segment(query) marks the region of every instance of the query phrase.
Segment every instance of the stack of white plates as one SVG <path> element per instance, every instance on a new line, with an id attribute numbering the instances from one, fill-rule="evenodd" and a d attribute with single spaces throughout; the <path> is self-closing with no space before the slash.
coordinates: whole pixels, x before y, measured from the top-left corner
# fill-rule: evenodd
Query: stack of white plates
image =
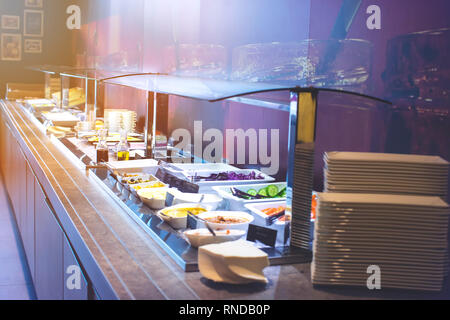
<path id="1" fill-rule="evenodd" d="M 125 130 L 130 133 L 135 132 L 136 124 L 137 120 L 137 116 L 136 112 L 132 111 L 125 111 L 123 112 L 122 113 L 122 125 Z"/>
<path id="2" fill-rule="evenodd" d="M 324 155 L 325 166 L 324 175 L 326 192 L 357 193 L 372 193 L 418 195 L 437 196 L 446 200 L 448 195 L 448 162 L 437 156 L 410 155 L 369 153 L 341 152 L 331 152 Z"/>
<path id="3" fill-rule="evenodd" d="M 123 129 L 130 133 L 135 132 L 137 117 L 136 112 L 128 110 L 122 109 L 106 109 L 105 112 L 105 127 L 111 132 L 119 132 Z"/>
<path id="4" fill-rule="evenodd" d="M 121 128 L 122 119 L 121 112 L 118 110 L 105 110 L 104 121 L 105 127 L 111 132 L 119 132 Z"/>
<path id="5" fill-rule="evenodd" d="M 379 270 L 381 288 L 391 288 L 433 291 L 440 291 L 444 277 L 448 272 L 447 242 L 449 207 L 443 200 L 437 197 L 367 194 L 323 193 L 319 195 L 318 213 L 315 226 L 314 257 L 312 268 L 312 282 L 318 285 L 339 285 L 367 287 L 367 283 L 375 283 L 369 277 L 374 274 L 370 266 L 376 266 Z"/>

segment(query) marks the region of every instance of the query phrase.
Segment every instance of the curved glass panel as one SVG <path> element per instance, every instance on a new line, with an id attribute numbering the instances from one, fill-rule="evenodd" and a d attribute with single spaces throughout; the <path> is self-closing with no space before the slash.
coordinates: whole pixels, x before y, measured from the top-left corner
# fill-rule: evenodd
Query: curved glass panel
<path id="1" fill-rule="evenodd" d="M 309 91 L 314 90 L 333 91 L 358 95 L 360 94 L 356 92 L 345 91 L 340 89 L 326 88 L 301 87 L 292 82 L 288 82 L 284 84 L 257 82 L 229 81 L 189 77 L 179 77 L 166 75 L 144 74 L 138 75 L 126 76 L 103 80 L 105 83 L 125 86 L 143 90 L 201 100 L 211 101 L 212 102 L 258 93 L 287 90 L 292 91 Z M 380 100 L 380 99 L 364 95 L 361 95 L 369 99 Z"/>
<path id="2" fill-rule="evenodd" d="M 27 69 L 54 75 L 59 75 L 67 77 L 78 78 L 90 80 L 95 80 L 100 81 L 105 80 L 111 78 L 125 76 L 130 75 L 130 72 L 118 71 L 103 70 L 90 68 L 82 68 L 66 66 L 43 65 L 41 66 L 32 66 Z"/>
<path id="3" fill-rule="evenodd" d="M 46 65 L 40 65 L 38 66 L 31 66 L 27 67 L 27 69 L 39 72 L 55 75 L 59 75 L 62 72 L 69 70 L 75 69 L 75 67 L 64 66 Z"/>
<path id="4" fill-rule="evenodd" d="M 288 84 L 287 86 L 261 83 L 255 83 L 235 81 L 230 81 L 207 79 L 186 77 L 182 77 L 159 75 L 137 75 L 106 80 L 105 82 L 109 84 L 114 84 L 126 86 L 148 91 L 174 95 L 201 100 L 216 101 L 247 94 L 267 91 L 282 90 L 287 90 L 291 88 Z"/>

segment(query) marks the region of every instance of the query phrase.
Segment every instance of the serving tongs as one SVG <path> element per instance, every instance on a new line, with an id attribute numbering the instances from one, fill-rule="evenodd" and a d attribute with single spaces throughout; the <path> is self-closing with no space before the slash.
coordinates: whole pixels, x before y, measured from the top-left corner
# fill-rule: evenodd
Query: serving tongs
<path id="1" fill-rule="evenodd" d="M 274 224 L 276 220 L 277 220 L 282 217 L 285 216 L 285 210 L 282 211 L 276 214 L 270 216 L 266 218 L 266 226 L 270 226 Z"/>
<path id="2" fill-rule="evenodd" d="M 231 191 L 232 195 L 238 197 L 238 198 L 243 197 L 247 197 L 254 200 L 255 199 L 269 199 L 269 197 L 260 195 L 252 195 L 245 192 L 237 189 L 233 187 L 232 186 Z"/>

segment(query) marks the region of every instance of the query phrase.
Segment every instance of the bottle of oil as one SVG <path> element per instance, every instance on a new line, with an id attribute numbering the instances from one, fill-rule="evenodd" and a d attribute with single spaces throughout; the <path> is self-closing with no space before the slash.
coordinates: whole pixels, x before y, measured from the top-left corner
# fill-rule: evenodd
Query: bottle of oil
<path id="1" fill-rule="evenodd" d="M 108 133 L 106 129 L 102 129 L 98 131 L 98 137 L 99 141 L 96 148 L 96 155 L 97 157 L 96 162 L 99 163 L 104 162 L 108 162 L 109 160 L 109 151 L 107 143 L 107 137 Z"/>
<path id="2" fill-rule="evenodd" d="M 118 143 L 116 148 L 118 161 L 128 161 L 129 159 L 129 153 L 130 147 L 128 143 L 128 132 L 125 130 L 121 130 L 120 135 L 120 142 Z"/>

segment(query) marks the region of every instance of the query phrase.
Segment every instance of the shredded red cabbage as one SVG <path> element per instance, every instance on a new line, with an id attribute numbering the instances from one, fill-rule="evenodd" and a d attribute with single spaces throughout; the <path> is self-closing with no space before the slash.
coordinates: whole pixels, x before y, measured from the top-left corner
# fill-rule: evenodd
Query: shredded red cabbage
<path id="1" fill-rule="evenodd" d="M 248 174 L 233 172 L 223 172 L 216 174 L 211 174 L 211 175 L 207 177 L 201 176 L 194 176 L 193 179 L 194 182 L 205 181 L 232 181 L 253 180 L 262 180 L 265 178 L 260 174 L 256 174 L 256 172 L 252 171 L 252 172 Z"/>

